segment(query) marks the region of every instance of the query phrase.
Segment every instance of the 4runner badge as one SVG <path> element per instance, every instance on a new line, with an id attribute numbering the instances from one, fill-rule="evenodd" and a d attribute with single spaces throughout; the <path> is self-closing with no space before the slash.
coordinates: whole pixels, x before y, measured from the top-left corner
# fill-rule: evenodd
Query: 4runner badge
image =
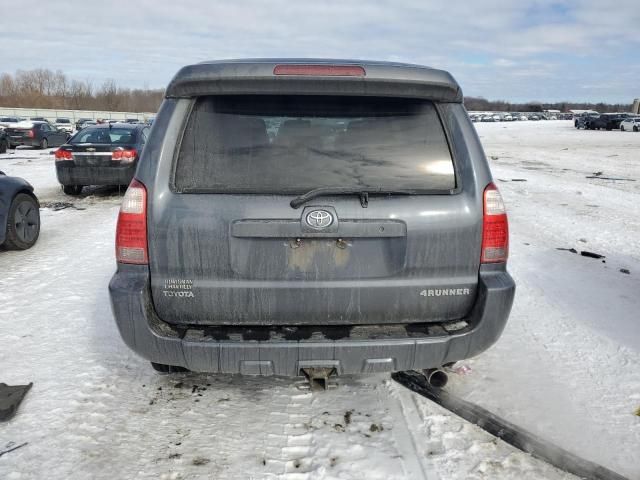
<path id="1" fill-rule="evenodd" d="M 470 295 L 470 288 L 456 288 L 454 289 L 434 289 L 422 290 L 420 293 L 421 296 L 430 297 L 451 296 L 455 296 Z"/>

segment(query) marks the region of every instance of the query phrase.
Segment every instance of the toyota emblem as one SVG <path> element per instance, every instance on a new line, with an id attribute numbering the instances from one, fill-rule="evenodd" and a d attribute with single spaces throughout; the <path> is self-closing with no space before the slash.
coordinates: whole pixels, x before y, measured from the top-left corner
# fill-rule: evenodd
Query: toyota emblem
<path id="1" fill-rule="evenodd" d="M 332 224 L 334 219 L 332 214 L 325 210 L 313 210 L 307 214 L 306 219 L 306 223 L 311 227 L 315 229 L 320 229 L 328 227 Z"/>

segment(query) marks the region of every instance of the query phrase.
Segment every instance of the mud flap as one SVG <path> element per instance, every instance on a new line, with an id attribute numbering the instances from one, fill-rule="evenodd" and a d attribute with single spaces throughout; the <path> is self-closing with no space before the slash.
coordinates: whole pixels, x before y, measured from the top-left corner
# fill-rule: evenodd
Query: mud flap
<path id="1" fill-rule="evenodd" d="M 28 391 L 29 391 L 33 384 L 24 385 L 10 386 L 4 383 L 0 383 L 0 421 L 7 421 L 14 416 L 21 402 Z"/>

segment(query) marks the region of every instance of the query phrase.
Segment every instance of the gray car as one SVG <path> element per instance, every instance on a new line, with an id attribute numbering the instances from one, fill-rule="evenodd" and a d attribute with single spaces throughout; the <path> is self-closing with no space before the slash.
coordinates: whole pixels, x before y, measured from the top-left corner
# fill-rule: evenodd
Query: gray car
<path id="1" fill-rule="evenodd" d="M 462 105 L 462 92 L 450 73 L 416 65 L 369 61 L 260 59 L 202 63 L 182 68 L 170 82 L 134 178 L 123 199 L 116 234 L 117 270 L 109 285 L 113 314 L 125 343 L 164 373 L 178 370 L 284 376 L 351 374 L 434 368 L 479 354 L 498 340 L 510 312 L 516 286 L 507 271 L 508 229 L 506 213 L 474 127 Z"/>
<path id="2" fill-rule="evenodd" d="M 11 147 L 22 146 L 29 146 L 42 149 L 59 146 L 65 143 L 70 136 L 67 132 L 58 129 L 45 121 L 30 121 L 23 124 L 19 123 L 12 127 L 7 127 L 5 131 L 9 139 L 9 143 Z"/>

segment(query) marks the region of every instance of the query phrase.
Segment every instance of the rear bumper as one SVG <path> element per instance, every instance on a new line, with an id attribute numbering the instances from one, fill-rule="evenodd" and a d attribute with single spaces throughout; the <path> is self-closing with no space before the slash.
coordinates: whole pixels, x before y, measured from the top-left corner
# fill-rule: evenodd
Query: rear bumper
<path id="1" fill-rule="evenodd" d="M 121 336 L 129 347 L 144 358 L 153 362 L 185 367 L 193 371 L 266 375 L 298 376 L 303 367 L 334 367 L 339 375 L 431 368 L 477 355 L 496 342 L 503 330 L 510 312 L 515 292 L 515 283 L 506 271 L 491 266 L 480 271 L 477 300 L 466 321 L 469 327 L 447 333 L 442 328 L 420 334 L 399 336 L 386 335 L 367 337 L 352 335 L 337 339 L 311 337 L 299 340 L 284 340 L 280 337 L 263 340 L 249 340 L 230 335 L 225 340 L 202 329 L 176 329 L 157 317 L 151 299 L 148 266 L 121 265 L 109 284 L 112 310 Z"/>
<path id="2" fill-rule="evenodd" d="M 65 162 L 56 162 L 56 172 L 59 183 L 63 185 L 128 185 L 131 181 L 135 173 L 136 165 L 134 164 L 123 166 L 86 166 L 64 165 Z"/>
<path id="3" fill-rule="evenodd" d="M 8 138 L 9 146 L 13 148 L 13 147 L 20 146 L 24 146 L 39 147 L 40 145 L 40 141 L 35 139 L 24 139 Z"/>

